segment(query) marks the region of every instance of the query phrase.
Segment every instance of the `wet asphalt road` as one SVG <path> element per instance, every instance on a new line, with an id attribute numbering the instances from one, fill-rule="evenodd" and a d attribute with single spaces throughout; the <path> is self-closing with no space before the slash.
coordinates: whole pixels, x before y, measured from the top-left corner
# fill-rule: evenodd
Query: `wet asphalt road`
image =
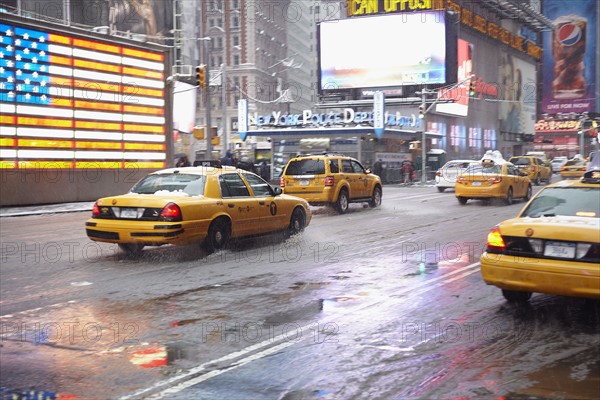
<path id="1" fill-rule="evenodd" d="M 84 224 L 90 213 L 55 214 L 0 219 L 1 247 L 0 313 L 1 343 L 0 386 L 15 389 L 34 389 L 92 399 L 124 398 L 275 399 L 527 399 L 594 399 L 600 397 L 600 305 L 596 302 L 535 294 L 528 306 L 509 306 L 496 288 L 487 286 L 480 279 L 478 262 L 488 230 L 501 220 L 514 216 L 523 205 L 520 201 L 509 207 L 473 201 L 460 207 L 452 192 L 438 193 L 435 188 L 386 186 L 382 207 L 374 210 L 355 203 L 348 214 L 340 216 L 326 208 L 314 207 L 312 224 L 302 234 L 286 240 L 277 235 L 235 243 L 227 250 L 208 256 L 195 247 L 147 248 L 140 259 L 125 258 L 114 245 L 92 243 L 85 237 Z"/>

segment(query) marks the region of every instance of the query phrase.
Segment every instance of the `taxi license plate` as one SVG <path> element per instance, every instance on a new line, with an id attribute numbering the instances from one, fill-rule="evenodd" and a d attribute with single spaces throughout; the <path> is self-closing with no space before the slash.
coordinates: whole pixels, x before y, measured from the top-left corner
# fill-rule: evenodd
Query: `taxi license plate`
<path id="1" fill-rule="evenodd" d="M 544 253 L 545 256 L 561 258 L 567 258 L 571 259 L 575 257 L 576 245 L 572 243 L 560 242 L 547 242 L 545 246 Z"/>
<path id="2" fill-rule="evenodd" d="M 137 208 L 122 208 L 121 210 L 120 217 L 126 219 L 137 219 L 138 212 Z"/>
<path id="3" fill-rule="evenodd" d="M 304 180 L 300 180 L 299 185 L 302 186 L 308 186 L 309 184 L 309 180 L 303 179 Z"/>
<path id="4" fill-rule="evenodd" d="M 472 186 L 481 186 L 482 184 L 482 182 L 477 181 L 473 181 L 475 182 L 472 182 Z"/>

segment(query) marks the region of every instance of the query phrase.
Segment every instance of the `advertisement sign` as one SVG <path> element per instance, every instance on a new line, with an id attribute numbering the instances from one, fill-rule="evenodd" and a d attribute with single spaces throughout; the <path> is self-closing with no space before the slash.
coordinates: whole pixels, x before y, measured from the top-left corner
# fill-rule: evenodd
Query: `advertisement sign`
<path id="1" fill-rule="evenodd" d="M 175 80 L 175 86 L 173 94 L 173 127 L 180 132 L 189 133 L 193 131 L 195 123 L 195 116 L 197 93 L 197 88 L 189 84 Z"/>
<path id="2" fill-rule="evenodd" d="M 501 100 L 499 109 L 500 131 L 509 133 L 520 134 L 534 134 L 534 130 L 536 114 L 536 76 L 535 65 L 514 56 L 507 52 L 502 52 L 500 56 L 500 66 L 499 75 L 500 79 L 499 96 Z"/>
<path id="3" fill-rule="evenodd" d="M 463 82 L 456 87 L 449 90 L 439 92 L 440 99 L 452 99 L 455 103 L 438 103 L 436 106 L 436 112 L 459 116 L 467 116 L 468 112 L 469 100 L 468 90 L 470 81 L 466 80 L 473 72 L 473 44 L 459 38 L 458 43 L 458 67 L 457 72 L 458 82 Z"/>
<path id="4" fill-rule="evenodd" d="M 0 168 L 124 168 L 128 167 L 149 168 L 165 168 L 166 150 L 165 53 L 60 31 L 9 23 L 0 23 L 0 137 Z"/>
<path id="5" fill-rule="evenodd" d="M 446 84 L 446 24 L 444 12 L 434 12 L 388 15 L 329 21 L 325 21 L 319 24 L 319 44 L 320 90 L 331 90 L 426 84 Z"/>
<path id="6" fill-rule="evenodd" d="M 596 22 L 596 0 L 577 0 L 573 1 L 553 0 L 545 0 L 543 14 L 555 23 L 555 30 L 548 32 L 544 32 L 543 73 L 543 89 L 542 112 L 553 114 L 561 112 L 590 112 L 595 110 L 595 89 L 596 51 L 597 47 L 595 30 Z"/>

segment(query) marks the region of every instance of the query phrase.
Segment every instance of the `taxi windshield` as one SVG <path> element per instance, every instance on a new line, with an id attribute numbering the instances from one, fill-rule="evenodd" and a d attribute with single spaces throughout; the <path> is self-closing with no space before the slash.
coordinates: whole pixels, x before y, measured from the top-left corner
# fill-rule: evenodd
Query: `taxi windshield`
<path id="1" fill-rule="evenodd" d="M 549 216 L 569 216 L 600 217 L 600 188 L 580 187 L 554 187 L 545 189 L 535 198 L 534 198 L 520 216 L 535 218 Z"/>
<path id="2" fill-rule="evenodd" d="M 181 174 L 155 174 L 146 176 L 133 187 L 130 192 L 137 194 L 157 194 L 157 195 L 178 193 L 181 194 L 186 194 L 190 196 L 199 196 L 204 194 L 205 179 L 205 175 L 189 174 Z"/>

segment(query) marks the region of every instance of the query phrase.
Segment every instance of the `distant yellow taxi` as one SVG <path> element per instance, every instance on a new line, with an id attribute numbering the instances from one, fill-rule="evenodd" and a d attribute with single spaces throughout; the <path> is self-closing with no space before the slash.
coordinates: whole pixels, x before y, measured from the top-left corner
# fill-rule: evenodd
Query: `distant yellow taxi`
<path id="1" fill-rule="evenodd" d="M 516 218 L 504 221 L 490 231 L 487 240 L 487 247 L 481 258 L 481 273 L 484 281 L 501 289 L 504 296 L 509 302 L 523 302 L 530 299 L 532 292 L 568 296 L 600 299 L 600 156 L 596 168 L 587 172 L 581 181 L 563 181 L 545 187 L 527 204 Z"/>
<path id="2" fill-rule="evenodd" d="M 571 159 L 566 162 L 560 169 L 560 174 L 563 179 L 581 178 L 585 172 L 586 168 L 586 161 L 582 159 Z"/>
<path id="3" fill-rule="evenodd" d="M 532 193 L 532 187 L 531 182 L 526 173 L 520 172 L 516 166 L 506 161 L 482 160 L 481 162 L 472 164 L 460 175 L 456 178 L 455 195 L 458 201 L 461 205 L 465 205 L 469 199 L 491 199 L 496 198 L 503 199 L 508 205 L 512 204 L 515 198 L 522 198 L 526 200 L 530 200 Z"/>
<path id="4" fill-rule="evenodd" d="M 292 234 L 302 231 L 310 222 L 311 215 L 308 203 L 300 198 L 283 194 L 279 187 L 274 188 L 256 174 L 231 167 L 200 166 L 167 169 L 151 173 L 137 183 L 127 194 L 99 199 L 93 207 L 92 218 L 85 222 L 87 235 L 93 241 L 117 243 L 122 250 L 131 254 L 139 254 L 143 247 L 167 244 L 186 244 L 201 243 L 210 252 L 223 248 L 229 239 L 265 234 L 278 231 L 286 231 Z"/>

